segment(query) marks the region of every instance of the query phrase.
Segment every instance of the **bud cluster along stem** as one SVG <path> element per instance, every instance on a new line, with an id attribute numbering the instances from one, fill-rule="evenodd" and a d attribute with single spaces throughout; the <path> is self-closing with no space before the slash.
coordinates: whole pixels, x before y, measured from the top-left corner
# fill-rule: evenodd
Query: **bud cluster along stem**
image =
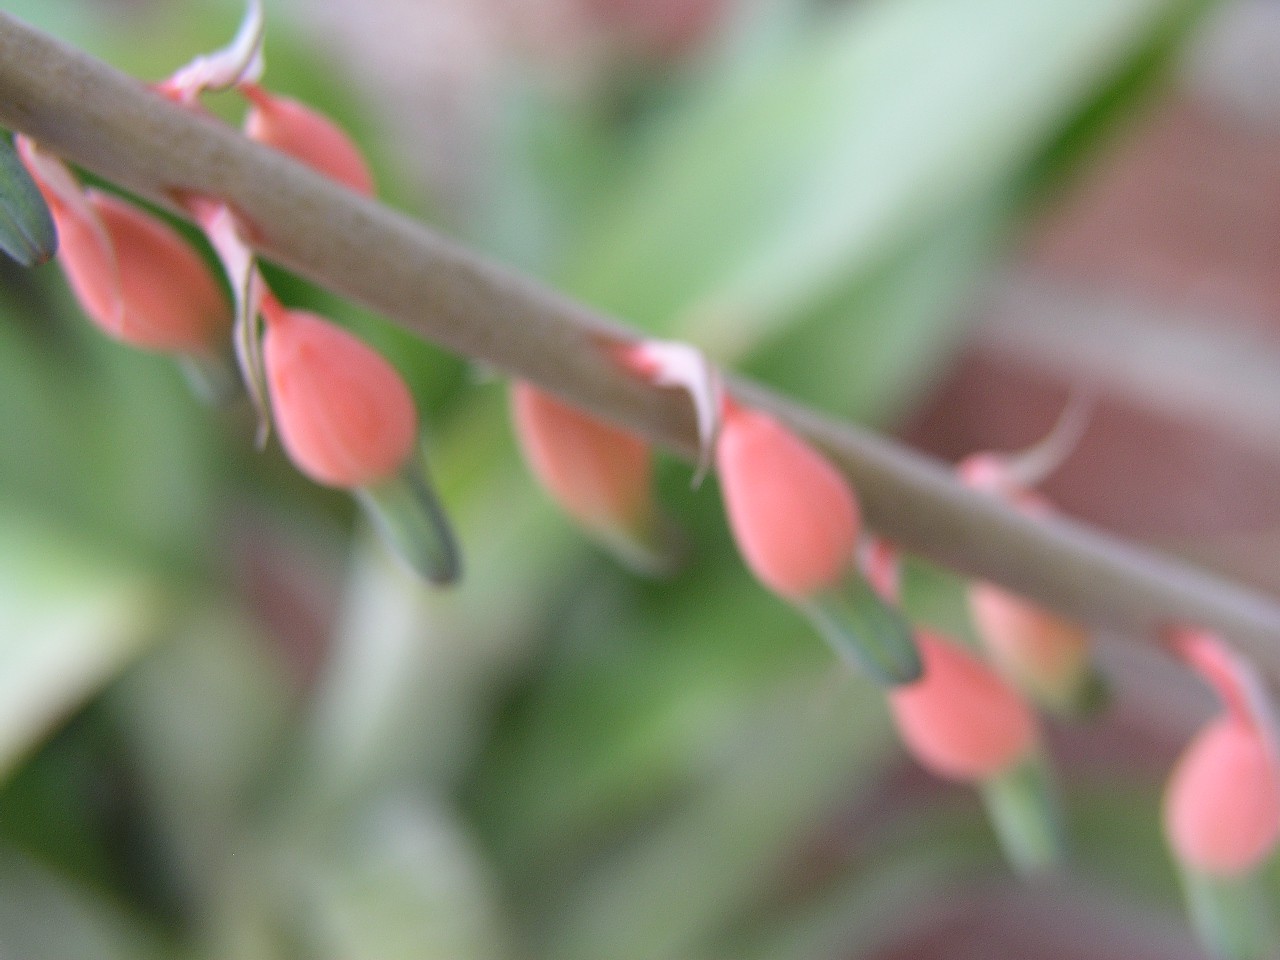
<path id="1" fill-rule="evenodd" d="M 927 770 L 981 788 L 1000 836 L 1016 865 L 1039 869 L 1061 852 L 1056 805 L 1032 698 L 1053 709 L 1076 709 L 1094 677 L 1085 629 L 993 584 L 974 584 L 970 603 L 987 659 L 936 632 L 912 627 L 899 610 L 897 548 L 867 536 L 846 453 L 838 465 L 828 453 L 850 448 L 839 430 L 742 384 L 726 391 L 722 375 L 696 350 L 684 344 L 631 340 L 527 284 L 508 282 L 507 303 L 530 305 L 544 327 L 590 359 L 580 364 L 617 396 L 659 407 L 676 387 L 692 401 L 695 445 L 688 430 L 658 426 L 657 435 L 676 447 L 696 447 L 699 475 L 715 465 L 729 526 L 746 566 L 762 585 L 807 617 L 839 655 L 887 689 L 887 704 L 905 747 Z M 162 184 L 161 193 L 201 225 L 231 281 L 232 304 L 198 255 L 167 225 L 119 198 L 85 189 L 53 154 L 24 137 L 19 148 L 52 212 L 63 242 L 60 258 L 72 289 L 92 321 L 117 339 L 146 349 L 217 353 L 231 330 L 246 385 L 297 467 L 317 483 L 352 490 L 402 556 L 429 579 L 449 583 L 460 571 L 452 533 L 417 455 L 418 417 L 409 390 L 391 364 L 353 335 L 318 315 L 285 306 L 266 286 L 245 236 L 269 243 L 272 222 L 240 197 Z M 1280 742 L 1261 679 L 1211 635 L 1180 632 L 1176 650 L 1221 693 L 1226 710 L 1192 742 L 1169 783 L 1164 819 L 1172 850 L 1191 876 L 1233 880 L 1255 869 L 1274 850 L 1280 830 Z M 636 566 L 651 572 L 669 570 L 677 544 L 653 499 L 648 440 L 546 390 L 542 380 L 512 384 L 512 405 L 518 438 L 537 478 L 575 520 Z M 231 46 L 198 59 L 156 88 L 183 117 L 202 116 L 198 101 L 205 90 L 237 90 L 250 104 L 244 133 L 362 196 L 373 194 L 373 178 L 356 145 L 326 117 L 262 88 L 262 8 L 255 2 Z M 983 532 L 998 534 L 990 550 L 1027 543 L 1008 533 L 1057 524 L 1047 503 L 1030 489 L 1069 445 L 1058 431 L 1030 457 L 977 456 L 960 468 L 965 482 L 991 496 L 947 499 L 948 484 L 912 460 L 858 440 L 870 453 L 864 472 L 886 502 L 927 507 L 950 503 L 964 543 L 978 550 Z M 1064 537 L 1057 556 L 1086 571 L 1114 604 L 1140 626 L 1185 620 L 1179 593 L 1199 594 L 1199 604 L 1273 642 L 1278 617 L 1272 604 L 1165 564 L 1094 540 Z M 459 295 L 446 319 L 499 302 L 498 283 L 475 261 L 439 255 L 454 271 L 441 279 Z M 354 232 L 383 223 L 389 287 L 400 288 L 394 245 L 415 234 L 378 219 L 377 207 L 342 207 L 351 201 L 319 191 L 320 205 L 363 215 L 343 223 Z M 900 482 L 917 499 L 895 502 L 886 481 Z M 1146 597 L 1128 609 L 1114 596 L 1129 589 Z M 5 85 L 5 58 L 0 54 L 0 93 Z M 205 124 L 196 138 L 220 136 Z"/>
<path id="2" fill-rule="evenodd" d="M 239 214 L 219 198 L 196 194 L 175 196 L 205 233 L 226 270 L 235 299 L 235 313 L 202 257 L 166 224 L 119 197 L 83 188 L 62 162 L 22 136 L 18 150 L 49 205 L 61 240 L 58 257 L 73 293 L 89 317 L 110 336 L 135 347 L 201 355 L 224 352 L 231 330 L 244 379 L 260 411 L 263 440 L 268 422 L 275 422 L 284 450 L 300 471 L 319 484 L 358 492 L 379 528 L 404 559 L 430 580 L 446 584 L 457 578 L 459 566 L 452 534 L 417 455 L 418 417 L 411 393 L 393 366 L 358 338 L 316 314 L 285 307 L 268 288 L 257 268 Z M 262 71 L 263 11 L 252 1 L 238 35 L 228 47 L 197 59 L 155 87 L 158 92 L 187 110 L 200 111 L 200 95 L 210 90 L 235 90 L 251 104 L 244 122 L 244 134 L 298 160 L 356 192 L 372 196 L 374 178 L 352 139 L 329 119 L 297 101 L 272 94 L 258 83 Z"/>
<path id="3" fill-rule="evenodd" d="M 530 382 L 678 454 L 693 457 L 701 448 L 686 406 L 667 391 L 618 373 L 616 363 L 599 351 L 599 338 L 630 339 L 619 323 L 451 242 L 416 222 L 301 169 L 221 123 L 162 97 L 123 73 L 0 12 L 0 122 L 36 138 L 50 150 L 146 198 L 183 212 L 178 196 L 216 196 L 232 209 L 253 214 L 253 248 L 308 279 L 383 315 L 423 338 Z M 1232 638 L 1275 675 L 1280 675 L 1280 603 L 1275 598 L 1058 516 L 1029 517 L 965 488 L 941 464 L 736 377 L 729 386 L 734 396 L 780 420 L 821 450 L 857 487 L 865 517 L 902 547 L 974 577 L 999 583 L 1029 599 L 1080 620 L 1151 639 L 1169 622 L 1196 622 Z"/>

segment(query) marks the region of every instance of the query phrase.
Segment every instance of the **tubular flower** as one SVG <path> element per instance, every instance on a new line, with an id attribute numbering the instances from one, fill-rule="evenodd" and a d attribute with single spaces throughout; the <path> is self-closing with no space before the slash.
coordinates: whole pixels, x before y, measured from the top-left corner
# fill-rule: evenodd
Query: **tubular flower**
<path id="1" fill-rule="evenodd" d="M 597 419 L 521 380 L 511 386 L 511 406 L 517 439 L 530 469 L 551 498 L 569 515 L 628 564 L 653 573 L 669 566 L 672 545 L 662 540 L 669 532 L 653 502 L 649 446 L 632 434 Z"/>
<path id="2" fill-rule="evenodd" d="M 824 457 L 772 417 L 728 403 L 716 448 L 716 461 L 731 530 L 749 568 L 762 583 L 779 596 L 792 601 L 804 601 L 838 584 L 848 569 L 861 530 L 860 513 L 854 492 L 841 474 Z"/>
<path id="3" fill-rule="evenodd" d="M 349 135 L 324 115 L 294 99 L 270 94 L 257 84 L 248 83 L 238 86 L 239 90 L 253 105 L 245 120 L 244 129 L 249 137 L 285 153 L 354 191 L 366 196 L 374 195 L 374 180 L 364 157 Z"/>
<path id="4" fill-rule="evenodd" d="M 1037 718 L 1021 696 L 981 660 L 951 640 L 927 630 L 917 630 L 916 639 L 923 664 L 923 675 L 917 680 L 889 691 L 888 700 L 892 717 L 907 751 L 924 767 L 937 776 L 978 786 L 994 829 L 1009 862 L 1024 874 L 1039 871 L 1061 860 L 1064 831 L 1052 771 L 1040 748 Z M 870 538 L 861 545 L 859 561 L 875 589 L 890 602 L 897 602 L 900 578 L 897 550 L 882 540 Z"/>
<path id="5" fill-rule="evenodd" d="M 369 486 L 391 478 L 407 464 L 416 445 L 417 416 L 412 397 L 395 368 L 375 351 L 346 331 L 316 315 L 303 311 L 285 309 L 267 297 L 262 304 L 267 320 L 263 357 L 273 416 L 286 451 L 299 469 L 320 484 L 348 489 Z"/>
<path id="6" fill-rule="evenodd" d="M 175 230 L 157 218 L 118 197 L 95 190 L 84 190 L 60 161 L 39 152 L 29 140 L 19 138 L 19 151 L 47 201 L 59 234 L 58 261 L 78 302 L 91 320 L 112 338 L 142 349 L 195 354 L 213 353 L 231 324 L 231 306 L 208 265 Z"/>
<path id="7" fill-rule="evenodd" d="M 919 763 L 940 777 L 975 784 L 1006 772 L 1035 753 L 1039 740 L 1037 720 L 1029 707 L 993 670 L 955 643 L 929 631 L 918 630 L 917 639 L 925 670 L 920 680 L 894 689 L 888 695 L 894 721 L 906 746 Z"/>
<path id="8" fill-rule="evenodd" d="M 1001 673 L 1045 708 L 1064 715 L 1087 713 L 1105 696 L 1105 684 L 1091 661 L 1091 635 L 1085 626 L 1063 617 L 989 582 L 975 582 L 969 586 L 969 606 L 975 629 L 984 648 Z M 1047 500 L 1022 486 L 1008 458 L 993 454 L 977 454 L 960 463 L 959 474 L 968 485 L 1000 497 L 1024 512 L 1035 515 L 1045 515 L 1053 511 Z"/>
<path id="9" fill-rule="evenodd" d="M 1169 843 L 1178 861 L 1189 869 L 1215 877 L 1237 877 L 1249 872 L 1271 855 L 1280 840 L 1280 756 L 1277 752 L 1276 731 L 1262 685 L 1245 661 L 1227 649 L 1215 636 L 1191 631 L 1180 636 L 1180 653 L 1216 688 L 1226 708 L 1193 739 L 1177 762 L 1165 793 L 1164 824 Z"/>
<path id="10" fill-rule="evenodd" d="M 804 612 L 836 652 L 883 685 L 904 683 L 919 677 L 920 663 L 909 627 L 897 612 L 878 597 L 853 566 L 854 554 L 861 527 L 860 512 L 852 487 L 827 459 L 772 417 L 726 401 L 716 447 L 716 462 L 731 531 L 748 567 L 766 587 Z"/>
<path id="11" fill-rule="evenodd" d="M 1233 715 L 1225 714 L 1210 722 L 1190 743 L 1176 765 L 1165 794 L 1164 827 L 1171 847 L 1179 862 L 1202 873 L 1222 877 L 1236 877 L 1251 871 L 1271 855 L 1280 836 L 1280 771 L 1273 753 L 1254 728 Z"/>
<path id="12" fill-rule="evenodd" d="M 969 605 L 977 633 L 991 658 L 1005 676 L 1039 703 L 1057 712 L 1070 713 L 1087 707 L 1092 690 L 1096 689 L 1091 659 L 1091 639 L 1087 629 L 993 584 L 978 581 L 969 587 Z"/>

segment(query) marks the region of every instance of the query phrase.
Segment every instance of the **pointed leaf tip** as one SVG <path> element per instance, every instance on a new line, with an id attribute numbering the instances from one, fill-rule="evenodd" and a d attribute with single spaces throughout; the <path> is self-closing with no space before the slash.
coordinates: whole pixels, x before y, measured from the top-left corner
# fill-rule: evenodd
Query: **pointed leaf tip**
<path id="1" fill-rule="evenodd" d="M 982 796 L 998 840 L 1008 862 L 1021 875 L 1042 873 L 1061 863 L 1065 855 L 1066 833 L 1059 799 L 1050 768 L 1043 755 L 1038 752 L 982 784 Z"/>
<path id="2" fill-rule="evenodd" d="M 1208 875 L 1192 869 L 1183 869 L 1181 873 L 1185 899 L 1192 924 L 1198 938 L 1207 951 L 1221 960 L 1264 960 L 1275 957 L 1280 943 L 1280 934 L 1261 881 L 1255 876 L 1224 878 Z"/>
<path id="3" fill-rule="evenodd" d="M 867 674 L 879 686 L 895 686 L 912 683 L 922 677 L 923 667 L 912 629 L 900 612 L 885 602 L 862 577 L 850 573 L 835 587 L 798 605 L 833 649 L 845 662 Z"/>
<path id="4" fill-rule="evenodd" d="M 386 544 L 417 574 L 437 586 L 451 586 L 461 578 L 462 568 L 460 551 L 449 519 L 419 457 L 414 457 L 400 475 L 380 484 L 355 491 L 358 501 L 369 516 Z"/>
<path id="5" fill-rule="evenodd" d="M 0 249 L 21 265 L 28 268 L 41 264 L 53 256 L 57 248 L 57 236 L 51 213 L 39 188 L 19 158 L 14 147 L 8 138 L 0 137 Z"/>

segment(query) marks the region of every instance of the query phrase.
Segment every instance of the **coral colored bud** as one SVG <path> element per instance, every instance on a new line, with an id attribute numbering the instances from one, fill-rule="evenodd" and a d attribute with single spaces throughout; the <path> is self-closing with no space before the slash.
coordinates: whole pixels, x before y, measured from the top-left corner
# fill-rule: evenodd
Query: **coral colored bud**
<path id="1" fill-rule="evenodd" d="M 845 478 L 819 453 L 776 420 L 759 412 L 728 404 L 716 449 L 716 461 L 730 525 L 740 551 L 756 577 L 776 594 L 798 603 L 836 585 L 850 566 L 860 530 L 860 515 L 855 496 Z"/>
<path id="2" fill-rule="evenodd" d="M 674 532 L 664 521 L 653 503 L 649 446 L 634 435 L 597 419 L 527 383 L 517 380 L 511 387 L 511 405 L 516 434 L 526 460 L 537 479 L 558 505 L 627 564 L 643 572 L 661 573 L 673 566 L 679 549 Z"/>
<path id="3" fill-rule="evenodd" d="M 416 445 L 417 416 L 412 397 L 396 369 L 378 353 L 351 334 L 320 317 L 304 311 L 288 310 L 267 299 L 262 306 L 267 318 L 263 357 L 274 420 L 287 453 L 300 469 L 318 483 L 343 488 L 365 487 L 393 477 L 406 465 Z"/>
<path id="4" fill-rule="evenodd" d="M 1271 854 L 1280 838 L 1280 767 L 1258 730 L 1229 713 L 1212 722 L 1195 737 L 1177 763 L 1166 792 L 1164 804 L 1164 829 L 1175 855 L 1181 863 L 1206 874 L 1222 877 L 1239 876 L 1253 869 Z"/>
<path id="5" fill-rule="evenodd" d="M 231 306 L 207 263 L 167 224 L 120 198 L 93 190 L 84 193 L 85 205 L 73 207 L 50 195 L 50 205 L 60 237 L 59 261 L 74 295 L 91 320 L 113 338 L 143 349 L 197 353 L 211 352 L 231 325 Z"/>
<path id="6" fill-rule="evenodd" d="M 977 581 L 969 587 L 970 610 L 980 642 L 1000 671 L 1041 705 L 1063 714 L 1081 714 L 1099 706 L 1106 696 L 1106 684 L 1092 662 L 1090 633 L 1084 626 L 1061 617 L 995 585 Z M 968 486 L 1004 499 L 1024 513 L 1035 516 L 1051 515 L 1054 509 L 1046 498 L 1024 486 L 1019 468 L 1035 462 L 1035 475 L 1060 458 L 1063 437 L 1075 431 L 1069 428 L 1064 435 L 1061 425 L 1046 440 L 1020 455 L 980 453 L 969 456 L 957 466 L 958 475 Z"/>
<path id="7" fill-rule="evenodd" d="M 976 629 L 984 647 L 1000 670 L 1016 685 L 1041 703 L 1061 711 L 1073 710 L 1093 675 L 1090 634 L 1084 627 L 1050 612 L 990 583 L 978 582 L 969 588 L 970 607 Z"/>
<path id="8" fill-rule="evenodd" d="M 931 632 L 920 629 L 916 638 L 925 669 L 919 681 L 897 687 L 889 691 L 889 702 L 898 730 L 907 748 L 922 765 L 940 777 L 967 782 L 979 782 L 1001 774 L 1031 755 L 1038 742 L 1037 718 L 1023 700 L 994 671 L 957 644 Z"/>
<path id="9" fill-rule="evenodd" d="M 361 152 L 347 133 L 322 114 L 296 100 L 271 94 L 254 84 L 245 84 L 239 88 L 253 105 L 245 120 L 245 132 L 251 138 L 287 154 L 356 192 L 368 196 L 374 193 L 373 177 Z"/>

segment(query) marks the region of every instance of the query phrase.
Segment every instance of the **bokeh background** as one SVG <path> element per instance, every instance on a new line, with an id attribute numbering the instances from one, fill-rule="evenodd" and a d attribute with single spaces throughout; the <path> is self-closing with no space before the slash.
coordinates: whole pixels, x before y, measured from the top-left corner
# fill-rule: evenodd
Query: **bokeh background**
<path id="1" fill-rule="evenodd" d="M 428 419 L 427 445 L 466 552 L 466 582 L 446 594 L 422 588 L 382 551 L 345 497 L 301 480 L 274 446 L 256 453 L 249 409 L 200 407 L 171 363 L 110 343 L 81 319 L 54 265 L 27 274 L 3 264 L 0 281 L 0 957 L 16 960 L 852 960 L 856 958 L 1198 958 L 1157 822 L 1161 785 L 1180 747 L 1214 707 L 1207 691 L 1134 637 L 1098 638 L 1117 695 L 1111 711 L 1088 725 L 1049 728 L 1073 837 L 1071 862 L 1055 877 L 1020 883 L 1003 864 L 974 794 L 916 771 L 897 747 L 879 694 L 839 667 L 801 620 L 752 582 L 730 544 L 714 483 L 692 492 L 684 465 L 659 463 L 661 495 L 696 545 L 688 568 L 669 581 L 645 582 L 615 567 L 550 507 L 517 460 L 501 380 L 314 288 L 273 273 L 285 300 L 317 309 L 366 335 L 405 372 Z M 1049 428 L 1071 391 L 1092 383 L 1101 397 L 1080 447 L 1046 487 L 1065 511 L 1275 592 L 1280 584 L 1280 3 L 1255 0 L 281 0 L 270 3 L 266 84 L 326 109 L 366 145 L 386 201 L 647 331 L 693 340 L 721 361 L 821 408 L 877 427 L 944 458 L 1029 443 Z M 241 11 L 219 0 L 8 0 L 5 9 L 150 81 L 228 38 Z M 917 562 L 906 593 L 913 615 L 968 637 L 961 582 Z"/>

